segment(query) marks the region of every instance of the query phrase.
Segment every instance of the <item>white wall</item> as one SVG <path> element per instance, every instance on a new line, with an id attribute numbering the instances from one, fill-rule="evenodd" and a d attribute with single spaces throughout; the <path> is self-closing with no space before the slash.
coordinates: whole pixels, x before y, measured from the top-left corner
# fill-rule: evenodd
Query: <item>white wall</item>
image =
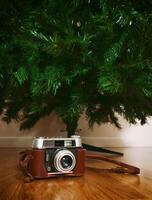
<path id="1" fill-rule="evenodd" d="M 95 125 L 93 129 L 93 130 L 88 129 L 88 127 L 87 123 L 83 118 L 80 124 L 82 129 L 82 134 L 84 142 L 95 145 L 99 146 L 108 147 L 131 147 L 138 146 L 142 147 L 147 146 L 152 146 L 152 118 L 149 118 L 147 122 L 149 122 L 141 127 L 140 123 L 139 123 L 135 125 L 131 125 L 125 120 L 121 117 L 120 118 L 120 124 L 122 125 L 122 129 L 118 129 L 113 125 L 109 123 L 100 125 L 101 126 Z"/>
<path id="2" fill-rule="evenodd" d="M 152 146 L 152 118 L 148 120 L 148 124 L 141 126 L 140 124 L 134 125 L 130 125 L 122 118 L 120 118 L 120 123 L 122 124 L 122 128 L 123 129 L 119 130 L 109 123 L 98 126 L 96 124 L 92 130 L 88 128 L 87 122 L 84 116 L 82 116 L 79 122 L 79 128 L 83 129 L 79 132 L 83 139 L 83 142 L 99 146 L 108 147 L 123 147 L 146 146 Z M 65 129 L 65 126 L 60 118 L 58 118 L 55 114 L 51 114 L 51 115 L 40 120 L 36 125 L 36 126 L 29 131 L 19 131 L 19 124 L 13 122 L 8 125 L 1 121 L 0 122 L 0 147 L 23 147 L 30 146 L 32 140 L 34 136 L 65 136 L 66 134 L 65 132 L 61 132 L 61 130 Z"/>

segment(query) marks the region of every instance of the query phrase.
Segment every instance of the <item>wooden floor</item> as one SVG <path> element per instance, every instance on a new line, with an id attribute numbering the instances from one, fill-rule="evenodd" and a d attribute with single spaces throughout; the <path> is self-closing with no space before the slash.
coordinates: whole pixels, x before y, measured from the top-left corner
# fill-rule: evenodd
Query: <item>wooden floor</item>
<path id="1" fill-rule="evenodd" d="M 18 149 L 0 149 L 0 200 L 99 200 L 126 200 L 131 199 L 138 200 L 147 199 L 152 200 L 152 148 L 127 148 L 123 149 L 116 149 L 124 152 L 126 154 L 122 157 L 118 157 L 114 159 L 116 159 L 125 161 L 129 163 L 137 166 L 141 168 L 141 175 L 139 176 L 134 175 L 118 174 L 109 173 L 101 172 L 100 169 L 105 168 L 111 167 L 112 166 L 103 162 L 95 161 L 87 161 L 86 166 L 86 171 L 83 177 L 72 178 L 68 177 L 64 178 L 55 178 L 44 180 L 38 180 L 28 183 L 24 183 L 24 175 L 17 168 L 18 156 L 18 152 L 22 150 Z"/>

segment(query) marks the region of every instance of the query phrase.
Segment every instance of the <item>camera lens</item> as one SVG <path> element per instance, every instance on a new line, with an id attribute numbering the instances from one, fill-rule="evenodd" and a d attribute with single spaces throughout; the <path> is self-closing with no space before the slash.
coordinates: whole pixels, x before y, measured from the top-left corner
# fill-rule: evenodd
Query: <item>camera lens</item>
<path id="1" fill-rule="evenodd" d="M 76 159 L 74 155 L 71 151 L 67 150 L 63 150 L 63 149 L 59 151 L 58 150 L 54 157 L 54 166 L 57 171 L 62 172 L 64 173 L 69 172 L 73 170 L 76 164 Z"/>
<path id="2" fill-rule="evenodd" d="M 66 169 L 70 167 L 71 167 L 71 166 L 73 162 L 72 158 L 70 156 L 66 155 L 67 156 L 63 156 L 60 161 L 61 162 L 61 166 Z"/>

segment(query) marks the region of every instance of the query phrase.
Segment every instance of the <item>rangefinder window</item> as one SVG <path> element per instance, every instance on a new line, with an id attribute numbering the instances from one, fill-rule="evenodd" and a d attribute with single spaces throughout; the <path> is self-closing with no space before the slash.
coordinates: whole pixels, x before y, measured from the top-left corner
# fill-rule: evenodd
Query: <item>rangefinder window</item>
<path id="1" fill-rule="evenodd" d="M 44 140 L 43 143 L 43 147 L 48 148 L 53 148 L 54 146 L 54 141 L 52 140 Z"/>
<path id="2" fill-rule="evenodd" d="M 64 145 L 64 140 L 56 140 L 55 143 L 55 147 L 63 147 Z"/>
<path id="3" fill-rule="evenodd" d="M 71 140 L 65 140 L 64 143 L 65 148 L 66 147 L 70 147 L 75 146 L 75 141 Z"/>

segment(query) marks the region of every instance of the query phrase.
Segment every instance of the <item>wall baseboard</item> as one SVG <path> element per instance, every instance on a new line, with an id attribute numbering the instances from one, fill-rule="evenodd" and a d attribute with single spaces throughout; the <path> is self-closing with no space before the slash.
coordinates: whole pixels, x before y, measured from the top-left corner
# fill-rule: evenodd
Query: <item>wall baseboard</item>
<path id="1" fill-rule="evenodd" d="M 123 138 L 117 137 L 82 137 L 83 142 L 87 144 L 95 145 L 101 147 L 152 147 L 152 140 L 148 139 L 150 138 L 138 137 L 127 137 Z M 31 147 L 33 137 L 0 137 L 0 147 L 15 147 L 24 148 Z"/>
<path id="2" fill-rule="evenodd" d="M 21 148 L 24 147 L 22 148 L 27 147 L 31 147 L 32 142 L 33 138 L 34 137 L 0 137 L 0 147 L 8 147 L 12 148 L 13 147 L 17 147 Z"/>

